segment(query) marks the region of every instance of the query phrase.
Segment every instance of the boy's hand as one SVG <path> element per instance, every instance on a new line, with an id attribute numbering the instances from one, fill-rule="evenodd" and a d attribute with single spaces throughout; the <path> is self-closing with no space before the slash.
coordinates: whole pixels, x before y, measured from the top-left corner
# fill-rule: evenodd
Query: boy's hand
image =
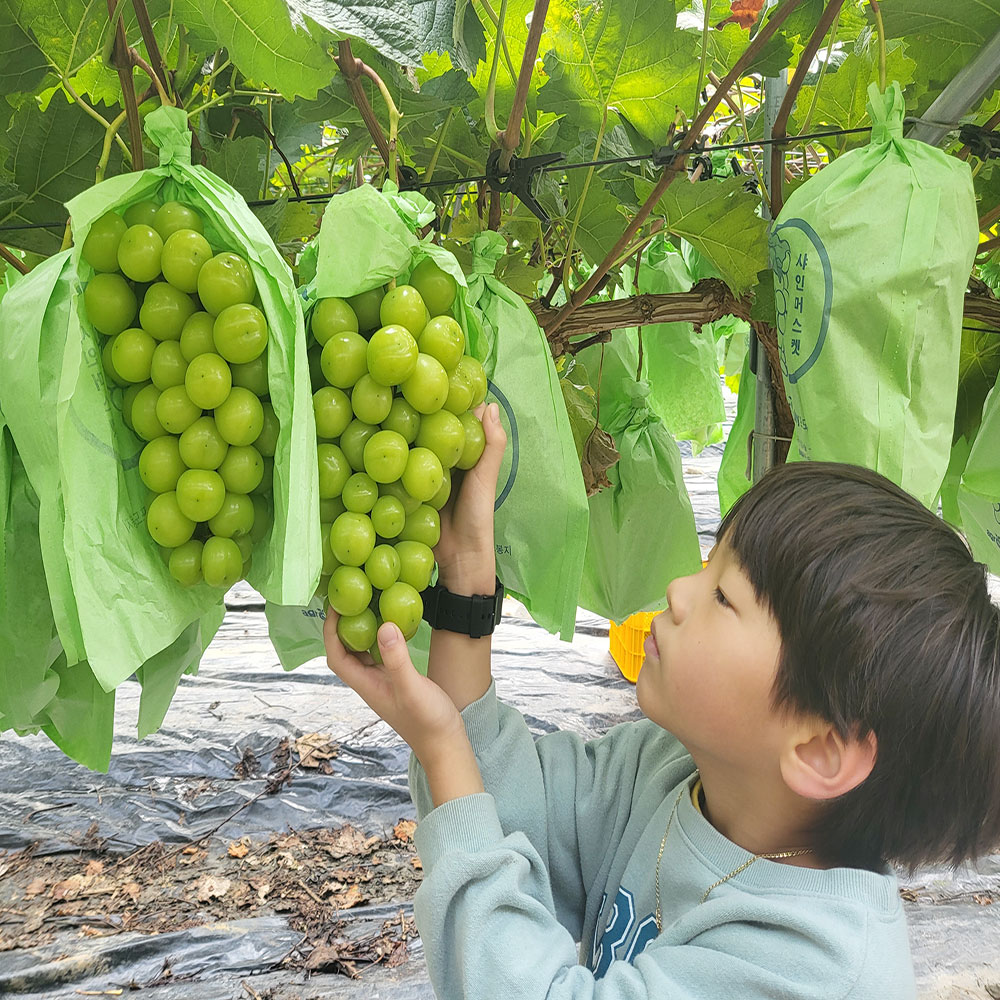
<path id="1" fill-rule="evenodd" d="M 498 404 L 476 407 L 475 414 L 482 421 L 486 440 L 484 452 L 475 466 L 464 473 L 459 487 L 441 511 L 441 539 L 434 551 L 438 565 L 439 581 L 446 589 L 458 594 L 491 594 L 495 588 L 494 511 L 497 480 L 506 445 L 506 434 L 500 421 Z"/>
<path id="2" fill-rule="evenodd" d="M 427 770 L 453 753 L 456 747 L 468 746 L 464 725 L 459 713 L 451 699 L 437 684 L 420 674 L 413 665 L 399 628 L 391 623 L 385 623 L 379 628 L 378 641 L 383 663 L 377 664 L 367 655 L 362 659 L 346 650 L 338 636 L 336 628 L 338 617 L 329 607 L 323 629 L 328 666 L 403 738 Z"/>

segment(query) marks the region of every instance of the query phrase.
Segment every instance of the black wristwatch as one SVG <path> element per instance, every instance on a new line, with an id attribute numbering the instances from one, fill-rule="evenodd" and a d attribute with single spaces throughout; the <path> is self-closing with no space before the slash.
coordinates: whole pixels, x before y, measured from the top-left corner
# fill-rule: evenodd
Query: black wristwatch
<path id="1" fill-rule="evenodd" d="M 467 635 L 474 639 L 491 635 L 500 621 L 504 589 L 502 582 L 497 578 L 495 592 L 490 595 L 461 596 L 452 593 L 439 583 L 429 587 L 421 594 L 423 601 L 423 619 L 429 623 L 432 629 L 442 629 Z"/>

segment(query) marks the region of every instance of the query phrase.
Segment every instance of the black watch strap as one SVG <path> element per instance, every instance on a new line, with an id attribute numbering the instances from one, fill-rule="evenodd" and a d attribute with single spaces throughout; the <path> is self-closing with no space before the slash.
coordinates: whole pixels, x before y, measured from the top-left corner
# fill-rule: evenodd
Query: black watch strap
<path id="1" fill-rule="evenodd" d="M 429 587 L 421 594 L 424 608 L 423 617 L 433 629 L 442 629 L 459 633 L 475 638 L 491 635 L 500 621 L 504 589 L 502 582 L 497 578 L 495 592 L 490 595 L 480 595 L 464 596 L 453 594 L 439 583 Z"/>

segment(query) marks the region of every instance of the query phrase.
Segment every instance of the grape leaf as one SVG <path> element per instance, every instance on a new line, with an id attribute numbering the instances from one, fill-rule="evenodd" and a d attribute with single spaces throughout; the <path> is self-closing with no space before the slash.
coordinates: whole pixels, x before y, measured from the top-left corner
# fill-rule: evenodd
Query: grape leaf
<path id="1" fill-rule="evenodd" d="M 905 38 L 908 55 L 915 59 L 918 67 L 916 81 L 936 92 L 948 83 L 1000 29 L 1000 5 L 990 0 L 894 0 L 883 5 L 883 16 L 887 38 Z"/>
<path id="2" fill-rule="evenodd" d="M 959 368 L 959 385 L 955 419 L 955 440 L 963 435 L 971 442 L 981 424 L 983 407 L 987 395 L 996 382 L 1000 368 L 1000 336 L 988 329 L 980 329 L 970 322 L 963 327 Z"/>
<path id="3" fill-rule="evenodd" d="M 411 5 L 412 14 L 419 27 L 419 32 L 412 40 L 414 51 L 421 54 L 426 52 L 449 53 L 455 64 L 471 73 L 475 72 L 478 63 L 486 58 L 486 45 L 483 27 L 471 3 L 467 0 L 416 0 Z M 412 64 L 419 64 L 419 56 Z"/>
<path id="4" fill-rule="evenodd" d="M 329 81 L 335 69 L 327 49 L 332 40 L 326 30 L 306 21 L 300 13 L 289 9 L 284 0 L 175 0 L 175 15 L 187 28 L 191 45 L 206 53 L 222 46 L 245 77 L 266 82 L 287 98 L 298 96 L 314 97 L 319 88 Z"/>
<path id="5" fill-rule="evenodd" d="M 732 291 L 739 296 L 756 283 L 758 273 L 767 267 L 767 224 L 757 213 L 760 203 L 759 197 L 744 190 L 742 177 L 734 176 L 718 180 L 689 183 L 682 177 L 669 186 L 656 207 L 656 212 L 665 217 L 667 231 L 686 240 L 714 264 Z M 644 201 L 652 189 L 652 182 L 636 181 L 636 192 Z"/>
<path id="6" fill-rule="evenodd" d="M 259 199 L 263 175 L 263 163 L 267 147 L 265 141 L 255 136 L 248 136 L 243 138 L 225 139 L 216 146 L 206 150 L 206 166 L 234 188 L 247 200 Z M 281 162 L 277 153 L 272 152 L 272 169 Z"/>
<path id="7" fill-rule="evenodd" d="M 107 20 L 107 9 L 103 0 L 6 0 L 0 7 L 0 92 L 34 92 L 47 81 L 51 83 L 63 76 L 71 79 L 101 48 L 102 32 Z"/>
<path id="8" fill-rule="evenodd" d="M 551 20 L 553 49 L 546 54 L 543 65 L 549 78 L 538 94 L 538 107 L 563 115 L 578 128 L 599 129 L 611 110 L 617 111 L 653 143 L 662 143 L 675 116 L 675 104 L 691 109 L 699 68 L 698 47 L 692 33 L 676 30 L 673 3 L 668 0 L 618 0 L 614 3 L 580 5 L 578 10 L 565 3 L 548 12 L 547 26 Z"/>
<path id="9" fill-rule="evenodd" d="M 618 210 L 616 201 L 610 195 L 601 177 L 595 173 L 591 179 L 586 194 L 575 235 L 575 244 L 580 247 L 587 259 L 594 264 L 599 264 L 621 235 L 625 227 L 626 220 Z M 574 170 L 568 172 L 567 192 L 570 206 L 566 221 L 567 226 L 571 225 L 575 216 L 587 174 L 587 170 Z"/>
<path id="10" fill-rule="evenodd" d="M 830 68 L 821 84 L 810 126 L 827 125 L 835 129 L 850 129 L 870 124 L 867 108 L 867 86 L 879 79 L 878 58 L 875 45 L 858 46 L 836 69 Z M 898 81 L 903 88 L 912 81 L 916 63 L 906 55 L 902 43 L 897 40 L 887 44 L 887 79 Z M 802 86 L 792 115 L 796 130 L 802 130 L 816 91 L 815 86 Z M 868 137 L 865 133 L 831 140 L 845 148 L 867 144 Z"/>
<path id="11" fill-rule="evenodd" d="M 43 113 L 34 101 L 28 101 L 16 112 L 5 135 L 0 136 L 0 151 L 6 158 L 6 170 L 24 196 L 24 201 L 0 205 L 0 226 L 21 223 L 56 221 L 67 218 L 64 203 L 94 183 L 96 166 L 102 150 L 105 130 L 79 109 L 57 94 Z M 51 254 L 59 250 L 63 235 L 62 228 L 10 231 L 4 240 L 20 248 Z"/>

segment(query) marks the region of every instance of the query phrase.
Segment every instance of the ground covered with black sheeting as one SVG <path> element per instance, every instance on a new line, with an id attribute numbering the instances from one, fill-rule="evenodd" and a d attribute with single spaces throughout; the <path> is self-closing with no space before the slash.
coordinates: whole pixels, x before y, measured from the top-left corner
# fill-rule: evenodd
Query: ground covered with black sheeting
<path id="1" fill-rule="evenodd" d="M 0 995 L 45 1000 L 146 992 L 157 1000 L 344 1000 L 433 998 L 410 905 L 422 874 L 412 843 L 414 813 L 406 785 L 407 748 L 319 659 L 287 674 L 278 666 L 257 595 L 238 587 L 227 597 L 228 614 L 196 677 L 184 677 L 161 731 L 138 744 L 134 738 L 139 686 L 130 682 L 119 688 L 114 753 L 108 775 L 93 773 L 67 759 L 43 737 L 0 739 Z M 562 643 L 533 624 L 516 602 L 508 601 L 495 640 L 494 672 L 500 696 L 523 712 L 535 735 L 566 728 L 589 738 L 638 715 L 633 686 L 623 679 L 608 653 L 608 622 L 581 612 L 573 644 Z M 1000 854 L 958 872 L 926 870 L 902 881 L 922 999 L 1000 998 Z M 719 519 L 714 490 L 718 448 L 684 462 L 704 547 L 708 548 Z"/>

